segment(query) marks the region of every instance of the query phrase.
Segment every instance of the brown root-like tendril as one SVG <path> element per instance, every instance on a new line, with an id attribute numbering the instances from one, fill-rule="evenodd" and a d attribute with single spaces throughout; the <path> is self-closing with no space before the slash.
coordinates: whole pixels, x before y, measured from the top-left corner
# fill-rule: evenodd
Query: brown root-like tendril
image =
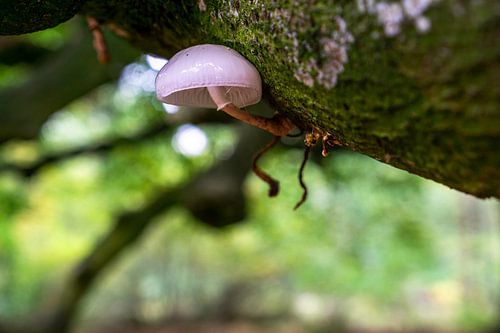
<path id="1" fill-rule="evenodd" d="M 87 24 L 89 29 L 92 33 L 93 39 L 93 46 L 97 54 L 98 61 L 102 64 L 106 64 L 110 60 L 110 56 L 107 48 L 103 33 L 100 27 L 99 23 L 95 18 L 88 16 L 87 19 Z"/>
<path id="2" fill-rule="evenodd" d="M 237 119 L 246 123 L 264 130 L 274 135 L 279 137 L 287 135 L 295 126 L 293 122 L 285 116 L 278 113 L 271 118 L 268 118 L 254 115 L 241 109 L 232 103 L 228 103 L 221 108 L 222 111 Z M 207 90 L 214 101 L 221 100 L 218 98 L 225 98 L 225 88 L 217 87 L 208 87 Z"/>
<path id="3" fill-rule="evenodd" d="M 264 181 L 269 184 L 268 197 L 272 197 L 276 196 L 279 192 L 279 182 L 263 171 L 257 164 L 258 160 L 268 151 L 275 145 L 279 142 L 280 136 L 274 136 L 273 140 L 270 142 L 259 151 L 258 151 L 253 160 L 252 169 L 257 176 Z"/>
<path id="4" fill-rule="evenodd" d="M 303 160 L 300 167 L 298 176 L 299 182 L 303 190 L 303 193 L 301 198 L 297 203 L 294 208 L 294 210 L 298 209 L 306 200 L 307 199 L 308 191 L 307 187 L 303 179 L 303 174 L 305 167 L 306 164 L 308 160 L 309 155 L 311 148 L 311 146 L 306 146 L 304 150 L 304 155 Z"/>
<path id="5" fill-rule="evenodd" d="M 323 140 L 322 145 L 322 155 L 323 157 L 327 157 L 329 153 L 327 145 L 327 142 Z"/>

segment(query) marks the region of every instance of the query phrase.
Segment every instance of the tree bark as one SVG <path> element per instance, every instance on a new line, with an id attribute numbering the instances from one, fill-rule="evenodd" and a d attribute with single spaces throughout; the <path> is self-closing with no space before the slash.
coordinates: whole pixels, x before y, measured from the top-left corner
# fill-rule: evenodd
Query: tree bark
<path id="1" fill-rule="evenodd" d="M 277 110 L 291 118 L 298 125 L 307 130 L 313 127 L 332 134 L 341 145 L 397 167 L 479 197 L 500 196 L 500 156 L 497 151 L 500 134 L 499 106 L 500 94 L 500 42 L 500 3 L 496 1 L 443 0 L 411 2 L 413 6 L 404 6 L 402 1 L 383 2 L 379 1 L 353 1 L 304 0 L 276 1 L 271 0 L 251 1 L 200 0 L 182 1 L 87 0 L 80 12 L 110 26 L 116 33 L 144 51 L 169 57 L 182 48 L 201 43 L 224 44 L 238 51 L 254 64 L 262 76 L 265 94 Z"/>

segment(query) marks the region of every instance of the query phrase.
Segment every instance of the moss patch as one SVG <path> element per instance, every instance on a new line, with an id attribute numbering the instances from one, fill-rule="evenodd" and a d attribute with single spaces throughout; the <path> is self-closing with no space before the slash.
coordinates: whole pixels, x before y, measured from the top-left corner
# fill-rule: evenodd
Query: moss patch
<path id="1" fill-rule="evenodd" d="M 426 33 L 415 28 L 415 19 L 405 19 L 399 23 L 400 32 L 390 37 L 376 12 L 358 9 L 355 1 L 316 1 L 294 0 L 284 2 L 271 0 L 251 1 L 206 0 L 202 11 L 196 1 L 182 2 L 150 0 L 141 3 L 131 1 L 88 1 L 83 11 L 126 32 L 130 41 L 143 49 L 167 56 L 186 46 L 202 43 L 223 44 L 237 50 L 256 65 L 264 81 L 266 95 L 278 111 L 286 114 L 304 128 L 317 127 L 332 133 L 345 146 L 396 166 L 478 196 L 500 196 L 500 160 L 495 148 L 500 139 L 499 112 L 500 91 L 498 87 L 500 46 L 497 42 L 499 34 L 499 4 L 491 2 L 441 0 L 425 10 L 425 15 L 431 25 Z M 336 86 L 329 85 L 334 70 Z M 340 50 L 343 46 L 347 49 L 346 58 Z M 347 32 L 354 37 L 349 42 Z"/>

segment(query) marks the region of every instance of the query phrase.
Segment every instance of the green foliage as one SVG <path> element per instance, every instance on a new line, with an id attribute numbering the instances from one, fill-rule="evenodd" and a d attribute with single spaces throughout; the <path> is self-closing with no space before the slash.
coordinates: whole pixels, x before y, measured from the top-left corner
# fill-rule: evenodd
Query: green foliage
<path id="1" fill-rule="evenodd" d="M 262 167 L 272 172 L 282 182 L 282 192 L 278 198 L 268 199 L 265 185 L 254 176 L 249 176 L 244 189 L 249 199 L 249 216 L 245 223 L 218 232 L 201 226 L 182 207 L 172 210 L 162 218 L 163 223 L 150 231 L 128 256 L 110 268 L 106 277 L 88 299 L 84 323 L 133 318 L 151 323 L 166 316 L 208 317 L 216 316 L 227 292 L 233 288 L 242 292 L 237 312 L 248 315 L 279 316 L 302 315 L 294 307 L 304 295 L 314 295 L 323 302 L 332 302 L 343 309 L 326 318 L 352 325 L 378 325 L 386 328 L 393 320 L 404 326 L 432 325 L 484 327 L 493 322 L 493 304 L 481 295 L 486 291 L 499 294 L 495 279 L 471 285 L 482 305 L 474 311 L 461 307 L 468 301 L 462 293 L 460 266 L 463 262 L 460 256 L 462 240 L 459 224 L 467 209 L 460 206 L 464 203 L 485 212 L 478 222 L 484 228 L 474 234 L 479 243 L 469 249 L 485 260 L 490 260 L 497 273 L 500 265 L 488 250 L 500 242 L 495 233 L 498 204 L 494 201 L 481 202 L 363 156 L 340 150 L 333 151 L 329 157 L 306 167 L 305 178 L 310 190 L 309 199 L 298 211 L 291 210 L 301 193 L 296 177 L 302 154 L 299 150 L 281 148 L 264 158 Z M 161 187 L 174 186 L 212 164 L 233 146 L 234 134 L 225 126 L 203 126 L 210 141 L 208 150 L 197 158 L 187 158 L 171 147 L 172 131 L 145 142 L 116 148 L 104 156 L 98 155 L 81 156 L 46 168 L 28 185 L 9 176 L 0 183 L 2 225 L 2 281 L 1 286 L 4 313 L 14 316 L 25 315 L 37 307 L 64 277 L 71 266 L 85 254 L 107 229 L 117 212 L 142 207 Z M 117 110 L 110 102 L 109 87 L 105 87 L 90 100 L 82 100 L 51 120 L 46 126 L 39 149 L 52 152 L 67 149 L 69 144 L 88 144 L 101 138 L 131 131 L 133 122 L 145 124 L 156 121 L 155 111 L 147 111 L 142 103 L 131 103 L 128 108 Z M 6 159 L 11 155 L 30 156 L 36 148 L 17 143 L 1 155 Z M 433 318 L 417 300 L 428 294 L 434 307 L 451 309 L 451 314 L 442 310 Z M 482 281 L 491 272 L 479 270 L 473 281 Z M 394 317 L 403 307 L 405 314 Z"/>
<path id="2" fill-rule="evenodd" d="M 471 301 L 462 297 L 461 273 L 454 266 L 465 264 L 460 257 L 460 239 L 455 212 L 464 200 L 494 214 L 486 223 L 495 230 L 495 202 L 482 203 L 364 157 L 343 152 L 333 153 L 331 159 L 323 161 L 322 166 L 310 164 L 306 176 L 311 190 L 310 199 L 298 212 L 291 211 L 299 193 L 295 175 L 301 153 L 293 151 L 282 151 L 267 159 L 264 167 L 271 170 L 279 168 L 284 192 L 276 199 L 267 199 L 265 185 L 251 176 L 246 187 L 251 200 L 251 215 L 244 225 L 236 226 L 221 232 L 208 230 L 194 221 L 183 211 L 175 210 L 164 217 L 164 223 L 146 235 L 133 254 L 122 262 L 102 283 L 91 298 L 86 318 L 105 320 L 98 314 L 118 300 L 113 295 L 120 289 L 120 298 L 124 305 L 116 316 L 120 318 L 134 317 L 138 320 L 155 321 L 168 314 L 192 317 L 213 315 L 227 288 L 235 285 L 249 293 L 239 304 L 241 313 L 259 314 L 258 306 L 249 311 L 245 306 L 254 296 L 263 299 L 272 291 L 255 286 L 271 286 L 277 298 L 270 305 L 270 314 L 290 313 L 292 304 L 303 294 L 319 295 L 344 306 L 344 312 L 335 314 L 353 325 L 379 325 L 386 328 L 396 322 L 405 327 L 424 325 L 452 327 L 466 323 L 472 328 L 484 327 L 492 323 L 493 304 L 482 303 L 483 316 L 460 316 L 461 304 Z M 481 231 L 477 236 L 490 246 L 498 245 L 499 239 Z M 420 304 L 419 297 L 429 297 L 430 305 Z M 473 284 L 473 290 L 485 292 L 484 286 Z M 427 306 L 437 307 L 437 315 L 428 312 Z M 136 301 L 134 308 L 125 305 L 131 298 Z M 405 315 L 394 315 L 405 308 Z M 489 283 L 495 294 L 500 291 Z M 481 295 L 476 301 L 486 301 Z M 476 276 L 481 279 L 487 271 Z"/>
<path id="3" fill-rule="evenodd" d="M 15 297 L 15 293 L 13 289 L 15 282 L 15 271 L 18 260 L 19 262 L 17 240 L 14 231 L 14 227 L 12 221 L 16 214 L 26 206 L 26 193 L 22 185 L 17 181 L 11 177 L 0 177 L 0 297 L 0 311 L 8 313 L 13 307 L 6 301 Z"/>
<path id="4" fill-rule="evenodd" d="M 20 65 L 12 67 L 0 64 L 0 88 L 4 88 L 17 83 L 22 82 L 23 79 L 27 77 L 29 70 L 24 65 Z"/>

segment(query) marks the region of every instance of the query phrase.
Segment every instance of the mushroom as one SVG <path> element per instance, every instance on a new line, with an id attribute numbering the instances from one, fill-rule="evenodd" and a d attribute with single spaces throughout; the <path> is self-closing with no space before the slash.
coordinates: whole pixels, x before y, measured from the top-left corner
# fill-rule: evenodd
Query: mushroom
<path id="1" fill-rule="evenodd" d="M 267 131 L 276 136 L 286 136 L 294 126 L 290 120 L 283 116 L 277 115 L 272 118 L 267 118 L 253 115 L 240 109 L 246 106 L 256 104 L 261 100 L 262 90 L 261 78 L 255 67 L 239 53 L 226 46 L 209 44 L 203 44 L 184 49 L 173 56 L 158 73 L 156 80 L 156 93 L 159 100 L 166 103 L 181 106 L 216 108 L 225 112 L 231 116 L 244 122 Z"/>

